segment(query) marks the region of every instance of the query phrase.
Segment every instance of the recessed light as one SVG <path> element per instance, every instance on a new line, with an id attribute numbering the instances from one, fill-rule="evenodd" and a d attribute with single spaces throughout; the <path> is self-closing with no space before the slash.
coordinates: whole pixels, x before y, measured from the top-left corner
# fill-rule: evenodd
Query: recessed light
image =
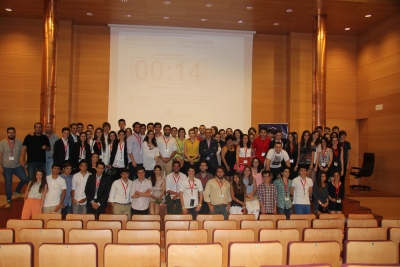
<path id="1" fill-rule="evenodd" d="M 170 18 L 167 16 L 162 17 L 167 20 Z"/>
<path id="2" fill-rule="evenodd" d="M 212 7 L 212 4 L 206 4 L 206 7 Z"/>
<path id="3" fill-rule="evenodd" d="M 10 8 L 5 8 L 6 11 L 11 12 L 13 10 Z"/>
<path id="4" fill-rule="evenodd" d="M 238 23 L 242 24 L 243 22 L 244 24 L 243 20 L 238 20 Z"/>
<path id="5" fill-rule="evenodd" d="M 275 22 L 277 23 L 272 24 L 275 26 L 279 26 L 279 23 Z"/>
<path id="6" fill-rule="evenodd" d="M 346 31 L 350 30 L 350 28 L 345 28 Z"/>
<path id="7" fill-rule="evenodd" d="M 364 16 L 368 18 L 372 16 L 371 14 L 367 14 L 367 15 Z"/>
<path id="8" fill-rule="evenodd" d="M 252 10 L 254 8 L 250 6 L 249 6 L 245 8 L 248 10 Z"/>
<path id="9" fill-rule="evenodd" d="M 89 12 L 88 11 L 87 16 L 92 16 L 93 14 Z"/>
<path id="10" fill-rule="evenodd" d="M 204 22 L 208 20 L 206 18 L 202 18 L 201 21 Z"/>
<path id="11" fill-rule="evenodd" d="M 125 15 L 126 17 L 130 18 L 131 16 L 132 15 L 129 14 Z"/>
<path id="12" fill-rule="evenodd" d="M 287 9 L 286 12 L 292 12 L 294 10 L 290 9 Z"/>
<path id="13" fill-rule="evenodd" d="M 121 2 L 128 2 L 128 0 L 121 0 Z"/>
<path id="14" fill-rule="evenodd" d="M 165 1 L 164 4 L 166 5 L 170 5 L 171 4 L 170 1 Z"/>

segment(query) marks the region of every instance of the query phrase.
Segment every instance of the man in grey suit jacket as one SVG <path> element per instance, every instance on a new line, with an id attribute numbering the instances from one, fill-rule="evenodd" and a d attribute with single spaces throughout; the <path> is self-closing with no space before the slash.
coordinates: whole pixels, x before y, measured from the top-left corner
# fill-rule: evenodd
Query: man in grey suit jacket
<path id="1" fill-rule="evenodd" d="M 216 154 L 218 150 L 218 143 L 216 140 L 212 139 L 212 134 L 211 129 L 207 128 L 205 132 L 205 136 L 206 138 L 200 142 L 199 148 L 199 152 L 201 156 L 200 161 L 206 161 L 208 166 L 208 172 L 213 175 L 215 175 L 215 171 L 218 166 L 218 162 Z"/>

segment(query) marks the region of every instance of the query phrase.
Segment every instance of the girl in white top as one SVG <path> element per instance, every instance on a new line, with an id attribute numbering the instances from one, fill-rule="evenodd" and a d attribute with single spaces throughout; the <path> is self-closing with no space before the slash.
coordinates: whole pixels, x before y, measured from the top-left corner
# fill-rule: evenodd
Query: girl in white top
<path id="1" fill-rule="evenodd" d="M 244 134 L 239 144 L 236 149 L 236 164 L 238 164 L 251 167 L 251 163 L 252 149 L 251 144 L 249 138 L 247 134 Z"/>
<path id="2" fill-rule="evenodd" d="M 23 210 L 22 211 L 21 219 L 30 219 L 33 214 L 41 213 L 44 201 L 45 196 L 47 191 L 47 181 L 44 170 L 37 169 L 35 174 L 35 178 L 28 184 L 25 194 Z"/>
<path id="3" fill-rule="evenodd" d="M 218 162 L 218 166 L 221 166 L 221 153 L 222 147 L 221 149 L 220 143 L 221 137 L 219 133 L 217 133 L 214 135 L 214 139 L 218 142 L 218 150 L 216 154 Z"/>
<path id="4" fill-rule="evenodd" d="M 155 137 L 154 131 L 153 130 L 149 130 L 143 142 L 143 148 L 144 156 L 143 161 L 144 159 L 143 165 L 146 171 L 146 177 L 148 177 L 152 176 L 155 165 L 158 165 L 159 157 L 159 151 Z"/>
<path id="5" fill-rule="evenodd" d="M 257 190 L 257 186 L 256 181 L 252 175 L 252 172 L 250 167 L 246 166 L 242 174 L 242 180 L 243 182 L 246 186 L 246 191 L 245 198 L 246 208 L 248 212 L 248 214 L 254 214 L 255 218 L 255 220 L 257 220 L 259 215 L 260 210 L 260 206 L 259 201 L 256 196 Z"/>

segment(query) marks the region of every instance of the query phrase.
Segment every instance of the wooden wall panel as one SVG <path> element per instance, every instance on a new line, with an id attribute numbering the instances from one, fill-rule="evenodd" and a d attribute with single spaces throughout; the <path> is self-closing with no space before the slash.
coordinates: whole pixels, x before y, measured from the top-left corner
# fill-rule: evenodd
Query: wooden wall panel
<path id="1" fill-rule="evenodd" d="M 360 35 L 357 39 L 357 110 L 356 114 L 357 118 L 367 122 L 368 127 L 360 127 L 359 135 L 360 139 L 367 140 L 367 149 L 364 141 L 360 146 L 360 152 L 375 152 L 376 162 L 374 173 L 372 177 L 362 181 L 375 189 L 397 193 L 400 191 L 400 184 L 397 177 L 400 170 L 397 160 L 400 156 L 400 144 L 397 140 L 400 132 L 399 122 L 400 116 L 400 70 L 400 30 L 398 26 L 400 23 L 400 12 L 391 17 Z M 379 104 L 383 104 L 383 110 L 375 110 L 375 106 Z"/>

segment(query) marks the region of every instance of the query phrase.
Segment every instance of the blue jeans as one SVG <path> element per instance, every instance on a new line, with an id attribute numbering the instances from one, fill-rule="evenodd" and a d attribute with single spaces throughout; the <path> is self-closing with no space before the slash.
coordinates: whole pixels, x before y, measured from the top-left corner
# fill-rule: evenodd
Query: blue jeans
<path id="1" fill-rule="evenodd" d="M 34 179 L 36 170 L 37 169 L 39 168 L 45 170 L 46 164 L 45 162 L 30 162 L 32 163 L 27 163 L 28 167 L 28 173 L 29 181 L 32 181 Z M 46 176 L 51 174 L 51 171 L 50 173 L 46 173 Z"/>
<path id="2" fill-rule="evenodd" d="M 290 218 L 291 213 L 292 215 L 292 207 L 283 209 L 284 208 L 277 207 L 277 210 L 278 214 L 285 214 L 287 220 L 291 219 Z"/>
<path id="3" fill-rule="evenodd" d="M 45 166 L 46 175 L 50 175 L 52 173 L 52 169 L 53 159 L 52 157 L 46 157 L 46 168 Z"/>
<path id="4" fill-rule="evenodd" d="M 19 166 L 20 167 L 12 168 L 8 168 L 4 167 L 4 175 L 6 191 L 6 196 L 8 201 L 11 201 L 12 193 L 12 178 L 13 174 L 17 176 L 20 180 L 20 181 L 15 191 L 21 194 L 21 190 L 24 185 L 28 182 L 28 178 L 23 167 Z"/>
<path id="5" fill-rule="evenodd" d="M 310 214 L 311 210 L 311 205 L 309 204 L 295 204 L 294 207 L 295 205 L 295 210 L 296 214 Z"/>
<path id="6" fill-rule="evenodd" d="M 222 214 L 224 216 L 224 220 L 228 220 L 228 212 L 226 208 L 227 208 L 227 205 L 221 205 L 217 206 L 214 206 L 214 212 L 211 212 L 210 210 L 210 214 Z"/>

